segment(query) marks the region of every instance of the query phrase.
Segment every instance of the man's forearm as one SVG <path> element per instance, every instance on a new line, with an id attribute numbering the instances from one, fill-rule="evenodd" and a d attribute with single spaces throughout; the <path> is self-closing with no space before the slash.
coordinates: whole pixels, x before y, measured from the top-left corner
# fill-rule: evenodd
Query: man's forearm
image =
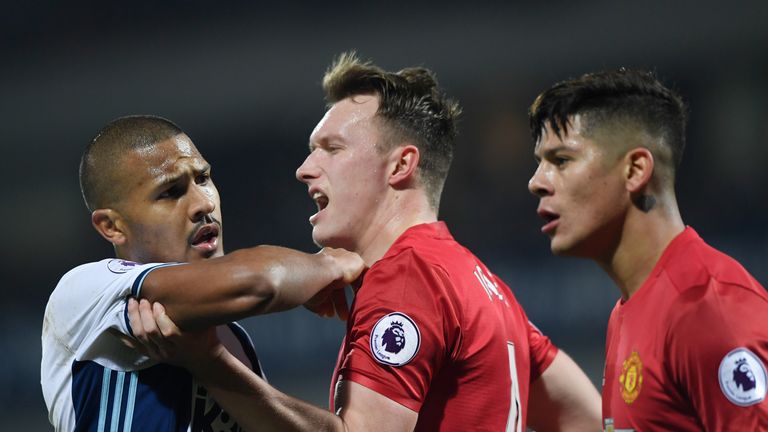
<path id="1" fill-rule="evenodd" d="M 345 431 L 346 429 L 341 418 L 334 414 L 282 393 L 270 386 L 225 349 L 221 347 L 220 351 L 211 362 L 192 366 L 191 370 L 201 384 L 206 387 L 221 406 L 236 419 L 238 423 L 245 431 Z"/>
<path id="2" fill-rule="evenodd" d="M 260 246 L 236 251 L 226 256 L 198 263 L 160 268 L 151 272 L 142 285 L 141 297 L 164 304 L 169 315 L 182 329 L 193 330 L 237 320 L 249 316 L 285 310 L 303 304 L 324 288 L 335 283 L 343 284 L 355 272 L 350 272 L 349 253 L 335 255 L 325 251 L 315 254 L 309 254 L 294 250 L 275 246 Z"/>
<path id="3" fill-rule="evenodd" d="M 553 362 L 536 381 L 532 383 L 529 396 L 528 425 L 537 430 L 552 430 L 566 432 L 597 431 L 601 430 L 601 402 L 600 395 L 584 373 L 572 359 L 562 351 L 559 351 Z"/>

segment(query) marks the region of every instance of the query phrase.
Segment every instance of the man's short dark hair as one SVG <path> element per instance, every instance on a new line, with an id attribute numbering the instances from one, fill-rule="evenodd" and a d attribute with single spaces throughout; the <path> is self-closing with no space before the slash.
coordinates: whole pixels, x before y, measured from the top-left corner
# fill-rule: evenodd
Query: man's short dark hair
<path id="1" fill-rule="evenodd" d="M 419 164 L 420 177 L 424 184 L 431 205 L 437 209 L 445 180 L 451 164 L 457 131 L 457 119 L 461 110 L 456 102 L 446 97 L 439 87 L 434 73 L 423 67 L 406 68 L 396 72 L 388 72 L 369 62 L 363 62 L 353 52 L 341 54 L 324 75 L 323 84 L 327 102 L 332 104 L 351 96 L 366 94 L 379 95 L 380 103 L 376 114 L 386 127 L 385 141 L 377 144 L 380 151 L 386 151 L 405 141 L 409 141 L 420 149 L 421 156 Z"/>
<path id="2" fill-rule="evenodd" d="M 118 118 L 112 121 L 99 131 L 87 146 L 82 156 L 79 169 L 79 175 L 81 191 L 86 205 L 91 212 L 97 209 L 109 207 L 115 203 L 121 187 L 115 183 L 115 175 L 120 166 L 122 156 L 132 150 L 146 148 L 184 133 L 176 124 L 164 118 L 150 115 L 136 115 Z"/>
<path id="3" fill-rule="evenodd" d="M 680 96 L 659 82 L 652 72 L 623 69 L 586 74 L 578 78 L 557 83 L 536 98 L 529 111 L 530 128 L 534 142 L 538 142 L 547 124 L 557 136 L 562 138 L 561 133 L 567 134 L 574 115 L 580 115 L 586 134 L 605 127 L 633 124 L 661 143 L 662 149 L 651 149 L 657 159 L 671 170 L 672 176 L 679 166 L 685 146 L 686 108 Z"/>

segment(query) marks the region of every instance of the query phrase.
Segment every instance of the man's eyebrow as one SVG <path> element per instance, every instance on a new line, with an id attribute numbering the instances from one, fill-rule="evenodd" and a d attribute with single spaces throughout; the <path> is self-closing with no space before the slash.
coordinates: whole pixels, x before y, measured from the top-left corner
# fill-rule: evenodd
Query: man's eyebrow
<path id="1" fill-rule="evenodd" d="M 538 145 L 534 150 L 533 158 L 538 162 L 545 158 L 551 157 L 555 154 L 561 151 L 565 151 L 569 150 L 568 147 L 563 144 L 559 144 L 555 146 L 543 149 L 543 150 Z"/>
<path id="2" fill-rule="evenodd" d="M 178 173 L 167 174 L 160 176 L 158 184 L 156 187 L 158 189 L 169 186 L 178 182 L 185 176 L 185 172 L 176 172 Z M 208 172 L 212 169 L 210 163 L 206 163 L 193 168 L 193 172 L 195 175 Z"/>
<path id="3" fill-rule="evenodd" d="M 160 176 L 157 184 L 156 189 L 161 189 L 179 182 L 183 176 L 183 174 L 177 173 L 175 174 L 171 174 Z"/>
<path id="4" fill-rule="evenodd" d="M 314 140 L 310 140 L 308 146 L 310 152 L 319 147 L 326 147 L 330 144 L 334 142 L 344 142 L 344 139 L 342 135 L 335 133 L 331 133 L 333 134 L 328 134 L 323 136 L 318 139 Z"/>
<path id="5" fill-rule="evenodd" d="M 544 156 L 551 156 L 556 153 L 561 151 L 568 150 L 569 150 L 565 145 L 561 144 L 559 144 L 559 145 L 545 149 L 543 152 Z"/>

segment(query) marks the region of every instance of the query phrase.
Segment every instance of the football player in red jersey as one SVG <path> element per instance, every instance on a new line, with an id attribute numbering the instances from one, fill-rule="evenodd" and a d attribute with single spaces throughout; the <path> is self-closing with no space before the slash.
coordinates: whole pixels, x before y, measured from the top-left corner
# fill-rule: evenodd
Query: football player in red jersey
<path id="1" fill-rule="evenodd" d="M 706 244 L 691 227 L 685 226 L 679 212 L 673 183 L 685 143 L 686 110 L 679 96 L 661 84 L 649 72 L 622 70 L 590 74 L 557 84 L 537 97 L 529 112 L 538 165 L 528 187 L 540 200 L 537 213 L 546 221 L 541 231 L 550 237 L 551 250 L 558 255 L 580 256 L 595 260 L 617 284 L 621 295 L 610 317 L 607 335 L 603 393 L 603 426 L 606 431 L 636 431 L 768 430 L 768 404 L 765 400 L 768 351 L 768 296 L 762 286 L 736 261 Z"/>
<path id="2" fill-rule="evenodd" d="M 355 250 L 369 266 L 355 297 L 332 383 L 332 413 L 308 406 L 273 389 L 241 365 L 218 344 L 183 361 L 245 428 L 262 430 L 433 431 L 524 431 L 527 425 L 542 430 L 599 430 L 599 395 L 580 368 L 530 323 L 511 290 L 469 251 L 454 240 L 447 227 L 437 216 L 442 189 L 452 158 L 459 107 L 442 94 L 431 71 L 416 67 L 390 73 L 350 55 L 342 55 L 326 74 L 323 84 L 330 107 L 310 137 L 310 153 L 296 174 L 318 206 L 318 212 L 310 217 L 315 243 Z M 152 314 L 146 303 L 132 319 L 149 321 L 144 337 L 165 345 L 162 334 L 176 331 L 161 313 Z"/>

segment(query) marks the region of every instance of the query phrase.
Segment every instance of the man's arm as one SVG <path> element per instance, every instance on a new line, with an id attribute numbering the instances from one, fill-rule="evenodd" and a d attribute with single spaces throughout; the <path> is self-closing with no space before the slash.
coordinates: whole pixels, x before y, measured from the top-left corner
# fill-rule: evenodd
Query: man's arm
<path id="1" fill-rule="evenodd" d="M 221 346 L 215 356 L 201 362 L 200 366 L 191 371 L 196 378 L 228 413 L 233 416 L 245 431 L 344 431 L 348 430 L 341 418 L 327 411 L 287 395 L 273 388 Z"/>
<path id="2" fill-rule="evenodd" d="M 361 385 L 350 381 L 340 383 L 339 394 L 340 409 L 335 414 L 285 394 L 273 388 L 225 349 L 215 359 L 191 372 L 205 386 L 220 405 L 237 420 L 239 425 L 246 430 L 273 431 L 337 431 L 354 432 L 413 431 L 417 420 L 417 413 Z"/>
<path id="3" fill-rule="evenodd" d="M 339 290 L 356 279 L 364 268 L 364 263 L 358 255 L 341 249 L 326 248 L 315 254 L 309 254 L 290 249 L 273 246 L 259 246 L 254 248 L 239 250 L 222 257 L 184 265 L 163 267 L 151 271 L 142 284 L 139 297 L 162 303 L 166 307 L 168 315 L 183 329 L 198 329 L 239 319 L 248 316 L 285 310 L 305 303 L 327 287 L 326 297 L 334 290 Z"/>
<path id="4" fill-rule="evenodd" d="M 240 361 L 215 339 L 215 333 L 211 330 L 194 334 L 182 334 L 166 314 L 162 305 L 131 301 L 129 305 L 129 317 L 136 336 L 154 358 L 177 363 L 186 368 L 208 389 L 219 404 L 246 430 L 273 431 L 343 431 L 347 432 L 412 431 L 416 425 L 417 413 L 359 384 L 348 381 L 341 382 L 337 391 L 338 412 L 335 414 L 292 397 L 273 388 Z"/>
<path id="5" fill-rule="evenodd" d="M 561 431 L 602 431 L 601 420 L 601 399 L 599 394 L 588 378 L 573 360 L 561 350 L 557 354 L 552 362 L 537 380 L 532 382 L 529 396 L 528 425 L 535 430 L 548 431 L 552 430 Z"/>
<path id="6" fill-rule="evenodd" d="M 768 319 L 768 299 L 765 295 L 765 289 L 756 281 L 750 278 L 738 283 L 725 283 L 710 277 L 706 291 L 696 287 L 696 292 L 701 294 L 694 302 L 680 298 L 669 308 L 673 311 L 662 318 L 666 327 L 665 360 L 670 372 L 669 382 L 674 382 L 685 395 L 703 430 L 711 431 L 730 430 L 747 431 L 768 431 L 768 402 L 765 385 L 768 381 L 765 365 L 768 364 Z M 743 269 L 733 269 L 735 274 L 743 273 Z"/>

